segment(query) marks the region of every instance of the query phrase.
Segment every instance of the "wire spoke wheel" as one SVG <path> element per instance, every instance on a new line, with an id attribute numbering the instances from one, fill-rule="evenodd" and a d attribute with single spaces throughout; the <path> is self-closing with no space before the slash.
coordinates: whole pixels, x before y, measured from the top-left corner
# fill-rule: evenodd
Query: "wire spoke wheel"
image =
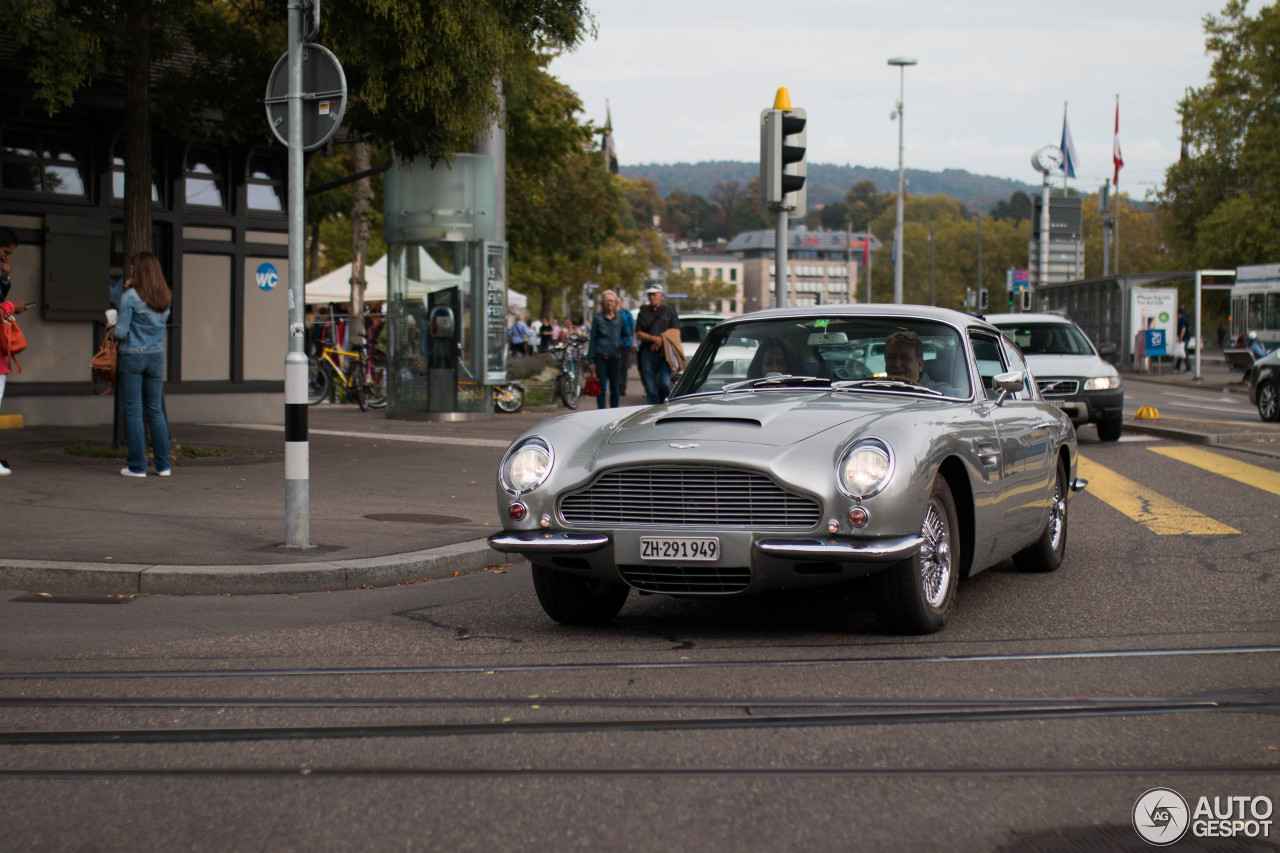
<path id="1" fill-rule="evenodd" d="M 322 401 L 329 392 L 330 382 L 327 365 L 312 358 L 308 363 L 308 405 L 315 405 Z"/>

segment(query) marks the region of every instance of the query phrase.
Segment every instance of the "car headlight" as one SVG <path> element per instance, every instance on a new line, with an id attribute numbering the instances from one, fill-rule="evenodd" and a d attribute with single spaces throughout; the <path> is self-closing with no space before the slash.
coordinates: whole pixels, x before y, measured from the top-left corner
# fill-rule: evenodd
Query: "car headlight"
<path id="1" fill-rule="evenodd" d="M 1119 376 L 1104 376 L 1100 377 L 1094 377 L 1086 380 L 1083 387 L 1085 391 L 1102 390 L 1110 390 L 1119 388 L 1121 383 Z"/>
<path id="2" fill-rule="evenodd" d="M 548 477 L 552 467 L 552 454 L 549 446 L 542 439 L 530 439 L 523 443 L 506 457 L 502 470 L 503 484 L 510 491 L 519 494 L 531 491 L 541 485 Z"/>
<path id="3" fill-rule="evenodd" d="M 865 442 L 854 446 L 845 455 L 839 466 L 839 481 L 843 490 L 852 497 L 865 498 L 878 493 L 887 483 L 891 476 L 893 467 L 892 457 L 887 447 L 879 442 Z"/>

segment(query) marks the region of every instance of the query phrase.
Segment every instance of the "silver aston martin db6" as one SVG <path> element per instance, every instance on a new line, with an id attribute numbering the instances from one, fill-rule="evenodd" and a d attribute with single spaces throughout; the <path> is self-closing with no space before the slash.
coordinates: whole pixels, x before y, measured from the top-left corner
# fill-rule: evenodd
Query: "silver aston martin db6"
<path id="1" fill-rule="evenodd" d="M 503 531 L 489 538 L 493 549 L 529 558 L 539 602 L 550 617 L 565 624 L 599 624 L 618 614 L 631 590 L 679 596 L 730 596 L 845 583 L 860 577 L 879 621 L 894 633 L 928 633 L 942 629 L 952 611 L 959 579 L 1007 560 L 1028 571 L 1053 571 L 1064 561 L 1070 493 L 1086 485 L 1076 478 L 1077 448 L 1073 423 L 1060 409 L 1043 401 L 1016 345 L 978 317 L 927 306 L 821 306 L 763 311 L 727 320 L 711 330 L 662 405 L 579 412 L 545 420 L 521 434 L 506 451 L 498 473 L 497 496 Z"/>

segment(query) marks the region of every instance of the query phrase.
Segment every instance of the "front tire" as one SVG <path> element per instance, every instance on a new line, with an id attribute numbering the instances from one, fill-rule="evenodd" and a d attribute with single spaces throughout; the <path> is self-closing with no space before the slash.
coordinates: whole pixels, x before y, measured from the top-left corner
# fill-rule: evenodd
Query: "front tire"
<path id="1" fill-rule="evenodd" d="M 1116 441 L 1121 437 L 1123 416 L 1123 413 L 1118 413 L 1113 417 L 1097 422 L 1097 430 L 1100 441 L 1107 442 L 1112 442 Z"/>
<path id="2" fill-rule="evenodd" d="M 1014 555 L 1013 562 L 1019 570 L 1027 572 L 1052 572 L 1060 567 L 1064 559 L 1068 528 L 1067 477 L 1067 466 L 1065 461 L 1059 460 L 1051 499 L 1050 514 L 1045 528 L 1037 542 Z"/>
<path id="3" fill-rule="evenodd" d="M 572 410 L 577 409 L 581 398 L 582 388 L 582 381 L 576 367 L 571 367 L 561 373 L 559 378 L 560 384 L 560 394 L 565 407 Z"/>
<path id="4" fill-rule="evenodd" d="M 954 606 L 960 571 L 962 565 L 958 519 L 951 491 L 944 477 L 938 476 L 934 483 L 921 529 L 925 542 L 913 557 L 871 577 L 874 612 L 884 628 L 898 634 L 933 634 L 945 627 Z"/>
<path id="5" fill-rule="evenodd" d="M 517 413 L 523 408 L 525 397 L 523 387 L 515 383 L 509 383 L 505 385 L 493 387 L 493 395 L 495 410 L 506 413 Z"/>
<path id="6" fill-rule="evenodd" d="M 1262 420 L 1272 422 L 1280 420 L 1280 392 L 1275 381 L 1268 380 L 1259 384 L 1257 391 L 1257 406 L 1259 414 Z"/>
<path id="7" fill-rule="evenodd" d="M 327 396 L 330 386 L 330 381 L 327 368 L 323 363 L 319 363 L 314 359 L 310 359 L 308 366 L 308 405 L 316 405 Z"/>
<path id="8" fill-rule="evenodd" d="M 629 592 L 629 586 L 573 576 L 564 572 L 533 564 L 532 571 L 535 590 L 541 606 L 550 618 L 565 625 L 601 625 L 609 622 L 618 614 L 625 602 Z"/>

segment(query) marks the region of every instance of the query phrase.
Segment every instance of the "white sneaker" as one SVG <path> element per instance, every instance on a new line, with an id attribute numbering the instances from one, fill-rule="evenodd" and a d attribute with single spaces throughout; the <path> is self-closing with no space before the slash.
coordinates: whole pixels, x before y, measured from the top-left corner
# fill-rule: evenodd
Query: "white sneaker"
<path id="1" fill-rule="evenodd" d="M 11 469 L 9 469 L 4 461 L 0 459 L 0 476 L 5 476 L 11 474 Z"/>
<path id="2" fill-rule="evenodd" d="M 122 476 L 137 478 L 145 478 L 147 473 L 143 472 L 140 473 L 131 471 L 127 466 L 120 471 Z"/>
<path id="3" fill-rule="evenodd" d="M 157 472 L 158 476 L 163 477 L 167 477 L 171 476 L 172 468 L 161 471 Z"/>

